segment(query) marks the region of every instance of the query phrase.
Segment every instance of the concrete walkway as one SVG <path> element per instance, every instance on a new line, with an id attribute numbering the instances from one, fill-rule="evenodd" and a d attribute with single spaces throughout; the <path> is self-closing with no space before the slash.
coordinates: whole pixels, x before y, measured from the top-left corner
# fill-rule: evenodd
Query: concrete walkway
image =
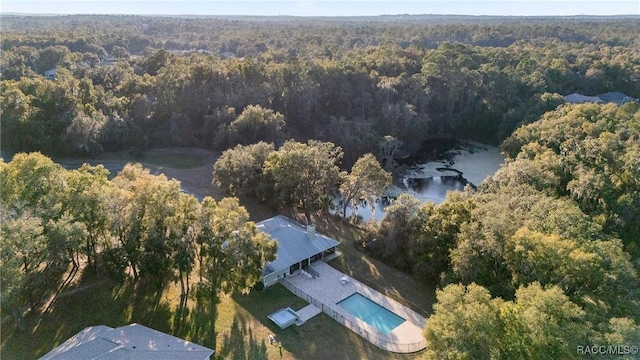
<path id="1" fill-rule="evenodd" d="M 296 321 L 296 325 L 299 326 L 303 325 L 305 322 L 322 312 L 319 308 L 311 304 L 310 304 L 295 312 L 299 315 L 299 319 Z"/>
<path id="2" fill-rule="evenodd" d="M 314 279 L 295 275 L 281 279 L 284 286 L 295 294 L 316 307 L 375 345 L 389 351 L 405 353 L 418 351 L 426 348 L 426 341 L 421 333 L 427 321 L 423 316 L 394 300 L 358 281 L 348 276 L 348 282 L 343 279 L 346 275 L 322 261 L 318 261 L 310 265 L 321 275 Z M 343 309 L 338 303 L 355 293 L 359 293 L 372 300 L 378 304 L 405 319 L 405 321 L 387 334 L 383 334 L 372 326 Z"/>

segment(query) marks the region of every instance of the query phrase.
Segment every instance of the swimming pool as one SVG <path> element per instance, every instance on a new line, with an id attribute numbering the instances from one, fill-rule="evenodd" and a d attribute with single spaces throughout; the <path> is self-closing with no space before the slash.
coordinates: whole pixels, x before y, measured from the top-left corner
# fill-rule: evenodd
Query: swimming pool
<path id="1" fill-rule="evenodd" d="M 406 320 L 359 293 L 356 293 L 338 302 L 339 307 L 340 306 L 348 312 L 364 321 L 372 326 L 382 333 L 386 335 Z"/>

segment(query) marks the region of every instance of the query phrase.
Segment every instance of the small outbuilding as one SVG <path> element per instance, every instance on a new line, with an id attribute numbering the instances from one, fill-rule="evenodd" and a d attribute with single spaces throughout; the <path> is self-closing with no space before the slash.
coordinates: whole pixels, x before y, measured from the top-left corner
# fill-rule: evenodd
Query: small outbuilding
<path id="1" fill-rule="evenodd" d="M 282 329 L 285 329 L 290 326 L 297 322 L 300 317 L 298 313 L 293 310 L 289 307 L 278 310 L 267 317 L 271 320 Z M 271 343 L 271 338 L 270 341 Z"/>
<path id="2" fill-rule="evenodd" d="M 141 360 L 145 359 L 168 360 L 209 360 L 214 350 L 190 342 L 138 324 L 134 323 L 122 327 L 114 328 L 102 325 L 90 327 L 84 329 L 39 359 L 42 360 L 100 359 L 128 360 Z"/>
<path id="3" fill-rule="evenodd" d="M 49 79 L 52 80 L 56 79 L 57 73 L 57 68 L 52 68 L 52 69 L 45 71 L 44 75 L 45 79 Z"/>
<path id="4" fill-rule="evenodd" d="M 258 230 L 262 231 L 278 242 L 278 248 L 275 260 L 266 264 L 263 270 L 263 281 L 265 288 L 277 283 L 279 278 L 286 277 L 297 271 L 304 269 L 308 269 L 309 273 L 314 271 L 308 265 L 319 260 L 326 260 L 333 257 L 340 242 L 336 240 L 315 232 L 315 226 L 311 225 L 306 227 L 291 219 L 281 215 L 256 223 Z"/>

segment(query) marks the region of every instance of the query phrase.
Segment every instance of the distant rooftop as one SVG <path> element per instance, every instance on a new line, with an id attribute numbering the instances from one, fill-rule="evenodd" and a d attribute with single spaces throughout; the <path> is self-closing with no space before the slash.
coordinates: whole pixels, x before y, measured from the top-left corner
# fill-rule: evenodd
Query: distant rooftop
<path id="1" fill-rule="evenodd" d="M 572 94 L 565 96 L 564 97 L 564 98 L 567 102 L 576 104 L 587 103 L 603 103 L 604 101 L 598 97 L 596 96 L 588 96 L 576 93 L 572 93 Z"/>
<path id="2" fill-rule="evenodd" d="M 597 96 L 605 102 L 612 102 L 621 105 L 638 99 L 634 99 L 620 92 L 609 92 L 602 94 L 601 94 Z"/>
<path id="3" fill-rule="evenodd" d="M 91 327 L 87 327 L 39 359 L 42 360 L 64 360 L 89 359 L 140 360 L 144 359 L 169 360 L 209 360 L 214 351 L 210 349 L 141 325 L 135 323 L 121 327 L 113 328 L 102 325 Z"/>
<path id="4" fill-rule="evenodd" d="M 634 101 L 638 101 L 638 99 L 635 99 L 620 92 L 609 92 L 595 96 L 588 96 L 577 93 L 573 93 L 563 97 L 569 103 L 577 104 L 586 103 L 614 103 L 618 105 L 622 105 L 626 103 Z"/>

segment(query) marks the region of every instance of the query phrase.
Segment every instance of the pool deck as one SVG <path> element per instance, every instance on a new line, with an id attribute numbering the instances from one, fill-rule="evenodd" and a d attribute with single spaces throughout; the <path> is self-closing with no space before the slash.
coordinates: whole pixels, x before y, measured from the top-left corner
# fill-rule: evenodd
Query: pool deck
<path id="1" fill-rule="evenodd" d="M 281 280 L 285 286 L 296 293 L 292 288 L 296 289 L 305 294 L 313 300 L 303 298 L 311 303 L 364 338 L 380 347 L 393 352 L 412 352 L 421 350 L 426 347 L 426 342 L 422 334 L 426 321 L 424 317 L 407 307 L 362 283 L 352 278 L 347 276 L 348 281 L 343 281 L 346 275 L 322 261 L 318 261 L 309 265 L 321 275 L 314 279 L 294 274 Z M 375 302 L 407 320 L 387 334 L 383 334 L 367 323 L 351 314 L 336 303 L 358 292 Z"/>

